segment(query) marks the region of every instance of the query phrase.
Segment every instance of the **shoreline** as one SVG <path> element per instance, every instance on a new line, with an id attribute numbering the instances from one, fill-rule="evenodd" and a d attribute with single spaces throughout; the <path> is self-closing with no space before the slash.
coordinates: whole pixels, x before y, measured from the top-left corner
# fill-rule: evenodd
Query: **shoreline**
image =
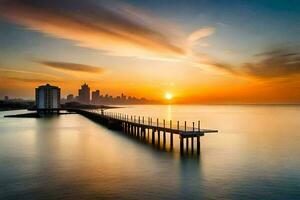
<path id="1" fill-rule="evenodd" d="M 28 110 L 25 108 L 0 108 L 0 112 L 10 111 L 21 110 Z"/>

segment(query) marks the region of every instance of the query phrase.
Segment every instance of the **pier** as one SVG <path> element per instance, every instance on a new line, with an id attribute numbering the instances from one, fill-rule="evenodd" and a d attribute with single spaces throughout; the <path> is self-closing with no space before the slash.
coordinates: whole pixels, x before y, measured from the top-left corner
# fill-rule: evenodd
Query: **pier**
<path id="1" fill-rule="evenodd" d="M 84 116 L 90 119 L 111 129 L 119 130 L 126 134 L 134 136 L 144 141 L 148 140 L 153 145 L 158 145 L 159 149 L 161 146 L 165 149 L 167 145 L 167 137 L 169 137 L 168 142 L 169 142 L 168 147 L 172 151 L 174 147 L 174 134 L 179 136 L 179 140 L 180 154 L 183 155 L 184 153 L 189 154 L 189 153 L 194 154 L 200 155 L 200 137 L 204 136 L 207 133 L 217 133 L 219 130 L 204 129 L 200 128 L 200 121 L 198 121 L 196 125 L 193 121 L 191 128 L 187 125 L 186 121 L 182 124 L 178 121 L 174 124 L 171 119 L 170 121 L 155 119 L 155 120 L 149 117 L 131 116 L 119 113 L 105 112 L 102 110 L 94 110 L 72 109 L 68 109 L 68 111 L 75 112 Z M 151 140 L 148 139 L 151 137 Z"/>

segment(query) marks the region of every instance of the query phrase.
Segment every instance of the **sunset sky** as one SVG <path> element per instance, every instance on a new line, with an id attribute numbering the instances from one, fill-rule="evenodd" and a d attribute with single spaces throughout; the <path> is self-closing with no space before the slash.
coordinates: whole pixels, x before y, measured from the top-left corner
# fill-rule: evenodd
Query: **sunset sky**
<path id="1" fill-rule="evenodd" d="M 78 0 L 0 0 L 0 98 L 7 96 L 34 99 L 34 88 L 39 85 L 49 83 L 61 87 L 63 97 L 71 93 L 77 95 L 77 90 L 85 81 L 94 89 L 100 89 L 100 93 L 109 93 L 116 96 L 122 93 L 150 99 L 162 100 L 167 92 L 173 95 L 173 103 L 300 103 L 300 2 L 296 0 L 187 0 L 183 1 L 167 0 L 128 0 L 124 1 Z"/>

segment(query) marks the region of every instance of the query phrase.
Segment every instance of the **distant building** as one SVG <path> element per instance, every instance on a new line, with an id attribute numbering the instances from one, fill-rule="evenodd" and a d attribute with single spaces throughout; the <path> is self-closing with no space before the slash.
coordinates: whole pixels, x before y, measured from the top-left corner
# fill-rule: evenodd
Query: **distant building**
<path id="1" fill-rule="evenodd" d="M 36 105 L 37 109 L 55 109 L 60 108 L 60 88 L 55 86 L 52 86 L 48 84 L 46 85 L 40 86 L 37 88 L 36 89 Z"/>
<path id="2" fill-rule="evenodd" d="M 67 103 L 67 99 L 65 98 L 61 98 L 60 100 L 60 104 L 64 104 Z"/>
<path id="3" fill-rule="evenodd" d="M 125 96 L 122 92 L 121 97 L 122 101 L 126 101 L 126 94 Z"/>
<path id="4" fill-rule="evenodd" d="M 71 102 L 74 101 L 74 95 L 73 94 L 69 94 L 68 96 L 67 94 L 67 102 Z"/>
<path id="5" fill-rule="evenodd" d="M 4 101 L 9 101 L 9 97 L 7 96 L 5 96 L 4 99 Z"/>
<path id="6" fill-rule="evenodd" d="M 144 98 L 138 98 L 134 96 L 127 96 L 123 93 L 120 94 L 122 95 L 117 96 L 113 96 L 107 93 L 108 94 L 101 94 L 99 90 L 96 90 L 91 92 L 89 87 L 85 82 L 78 91 L 78 96 L 75 97 L 70 95 L 67 96 L 67 102 L 71 102 L 71 98 L 74 101 L 79 102 L 83 104 L 87 104 L 91 103 L 96 105 L 97 104 L 108 105 L 112 105 L 116 104 L 120 105 L 133 104 L 147 104 L 152 103 L 155 101 L 151 101 Z"/>
<path id="7" fill-rule="evenodd" d="M 89 104 L 90 102 L 90 89 L 89 87 L 86 83 L 80 87 L 82 88 L 78 90 L 78 99 L 80 103 L 82 103 Z"/>
<path id="8" fill-rule="evenodd" d="M 92 93 L 92 103 L 96 104 L 99 103 L 100 99 L 100 91 L 98 90 L 94 91 Z"/>

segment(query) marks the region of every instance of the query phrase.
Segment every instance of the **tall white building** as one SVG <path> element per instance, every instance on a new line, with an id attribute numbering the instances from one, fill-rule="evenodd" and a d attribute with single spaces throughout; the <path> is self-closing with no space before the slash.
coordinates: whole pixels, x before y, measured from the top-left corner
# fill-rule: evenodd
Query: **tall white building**
<path id="1" fill-rule="evenodd" d="M 36 88 L 36 105 L 37 109 L 56 109 L 60 108 L 60 88 L 55 86 L 52 86 L 48 84 Z"/>

